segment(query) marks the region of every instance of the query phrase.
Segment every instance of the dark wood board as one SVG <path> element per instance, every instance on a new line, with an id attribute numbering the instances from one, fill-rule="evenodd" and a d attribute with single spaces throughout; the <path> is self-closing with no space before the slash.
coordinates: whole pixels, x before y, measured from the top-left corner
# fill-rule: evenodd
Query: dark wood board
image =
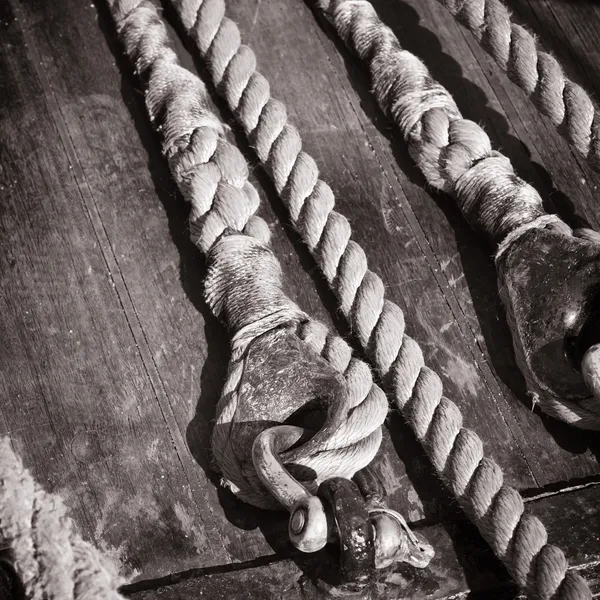
<path id="1" fill-rule="evenodd" d="M 144 111 L 139 85 L 121 54 L 105 5 L 64 0 L 46 2 L 11 0 L 0 7 L 0 151 L 2 254 L 0 258 L 3 347 L 0 351 L 0 433 L 8 433 L 36 476 L 50 489 L 63 495 L 84 535 L 100 547 L 116 553 L 152 587 L 172 573 L 210 573 L 210 579 L 187 580 L 179 598 L 263 584 L 265 598 L 285 595 L 289 569 L 267 564 L 289 555 L 284 515 L 272 515 L 242 505 L 221 489 L 209 465 L 209 433 L 228 358 L 226 334 L 202 302 L 203 259 L 187 239 L 185 205 L 177 194 Z M 441 374 L 448 394 L 464 409 L 465 423 L 481 435 L 488 453 L 504 467 L 506 480 L 534 498 L 548 491 L 557 502 L 573 480 L 588 482 L 598 479 L 598 435 L 577 433 L 531 410 L 515 363 L 490 256 L 492 250 L 464 223 L 450 199 L 427 191 L 404 146 L 372 101 L 364 71 L 301 0 L 229 1 L 227 13 L 239 23 L 243 38 L 256 52 L 261 72 L 269 79 L 274 96 L 283 101 L 354 230 L 391 297 L 405 310 L 409 333 L 422 344 L 428 364 Z M 561 139 L 462 28 L 433 0 L 374 0 L 376 8 L 408 49 L 417 53 L 454 95 L 466 116 L 484 123 L 494 142 L 557 209 L 599 227 L 596 192 L 599 179 L 575 158 Z M 424 527 L 448 558 L 435 575 L 411 578 L 411 592 L 436 589 L 434 597 L 504 585 L 498 565 L 474 569 L 461 553 L 473 532 L 463 524 L 402 420 L 393 414 L 376 466 L 385 479 L 393 506 Z M 513 1 L 519 19 L 539 32 L 579 82 L 597 91 L 600 74 L 592 32 L 600 32 L 600 15 L 593 3 Z M 264 201 L 262 212 L 273 230 L 274 246 L 284 268 L 288 293 L 308 312 L 348 333 L 313 263 L 284 223 L 285 216 L 265 175 L 256 167 L 252 174 Z M 594 526 L 595 494 L 589 493 L 582 505 L 563 494 L 570 529 L 556 527 L 552 509 L 540 514 L 551 523 L 551 536 L 593 580 L 600 549 Z M 198 61 L 179 42 L 175 45 L 184 64 L 192 69 Z M 251 150 L 237 134 L 235 138 L 250 162 L 257 165 Z M 588 553 L 583 557 L 572 540 L 579 540 Z"/>
<path id="2" fill-rule="evenodd" d="M 380 577 L 380 581 L 369 589 L 368 600 L 395 600 L 408 597 L 412 600 L 466 598 L 473 600 L 509 600 L 519 596 L 504 570 L 471 526 L 463 522 L 454 522 L 424 527 L 419 531 L 436 546 L 437 553 L 427 569 L 421 570 L 406 566 L 400 566 Z M 320 581 L 327 580 L 330 571 L 335 571 L 336 557 L 329 553 L 322 553 L 318 560 L 300 556 L 280 562 L 256 565 L 243 571 L 231 569 L 218 572 L 209 569 L 202 572 L 191 573 L 184 579 L 165 582 L 157 589 L 144 589 L 146 582 L 123 589 L 136 600 L 151 600 L 157 597 L 167 600 L 180 600 L 205 596 L 216 599 L 245 600 L 251 598 L 269 598 L 275 600 L 314 600 L 325 598 Z M 600 595 L 596 557 L 590 548 L 597 547 L 600 540 L 600 532 L 595 527 L 581 528 L 574 524 L 584 517 L 591 524 L 600 518 L 600 507 L 597 501 L 598 489 L 596 485 L 546 497 L 528 502 L 528 509 L 549 526 L 550 541 L 561 546 L 569 557 L 570 568 L 584 573 L 589 582 L 594 595 Z"/>
<path id="3" fill-rule="evenodd" d="M 72 509 L 76 522 L 86 537 L 108 552 L 117 554 L 131 570 L 180 568 L 177 556 L 190 557 L 197 553 L 191 538 L 193 522 L 198 545 L 207 562 L 220 563 L 231 559 L 219 530 L 221 522 L 189 492 L 193 488 L 179 456 L 180 449 L 165 423 L 165 412 L 156 393 L 138 345 L 136 325 L 124 309 L 124 287 L 102 237 L 85 187 L 65 146 L 53 107 L 47 103 L 36 71 L 26 53 L 25 40 L 10 8 L 2 3 L 1 83 L 3 87 L 0 126 L 2 177 L 1 328 L 2 346 L 1 363 L 2 427 L 44 487 L 60 493 Z"/>

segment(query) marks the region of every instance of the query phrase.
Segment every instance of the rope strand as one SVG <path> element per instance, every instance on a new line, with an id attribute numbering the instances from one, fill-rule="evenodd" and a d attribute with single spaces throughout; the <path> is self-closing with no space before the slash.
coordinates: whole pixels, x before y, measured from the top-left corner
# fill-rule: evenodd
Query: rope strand
<path id="1" fill-rule="evenodd" d="M 309 248 L 338 299 L 343 313 L 360 343 L 381 376 L 389 393 L 425 449 L 435 469 L 516 581 L 532 598 L 591 599 L 591 592 L 580 575 L 567 571 L 567 562 L 561 550 L 547 543 L 547 531 L 537 518 L 525 513 L 523 501 L 517 490 L 503 484 L 502 470 L 494 461 L 484 456 L 482 442 L 476 434 L 462 426 L 462 417 L 457 406 L 443 396 L 441 379 L 424 364 L 422 353 L 417 343 L 405 334 L 403 313 L 397 305 L 386 299 L 381 279 L 369 270 L 364 250 L 350 238 L 351 229 L 347 219 L 333 210 L 334 196 L 330 187 L 319 178 L 315 161 L 303 151 L 299 132 L 288 122 L 284 104 L 271 98 L 267 80 L 256 71 L 256 58 L 251 49 L 242 45 L 236 24 L 226 17 L 224 0 L 174 0 L 174 5 L 186 30 L 194 41 L 210 73 L 217 92 L 225 98 L 232 112 L 240 123 L 289 212 L 293 224 Z M 350 12 L 353 8 L 374 12 L 368 2 L 352 1 L 336 3 Z M 489 218 L 499 238 L 510 226 L 503 218 Z M 369 25 L 374 33 L 384 26 L 370 17 Z M 529 221 L 539 218 L 539 208 L 534 201 Z M 421 115 L 415 113 L 413 125 L 418 122 Z M 430 109 L 435 100 L 428 101 Z"/>
<path id="2" fill-rule="evenodd" d="M 461 25 L 465 26 L 511 80 L 523 90 L 542 114 L 548 117 L 563 137 L 589 164 L 595 170 L 600 172 L 600 113 L 589 95 L 583 88 L 566 77 L 560 64 L 553 56 L 539 49 L 535 37 L 525 28 L 513 22 L 509 10 L 501 0 L 438 0 L 454 17 Z"/>

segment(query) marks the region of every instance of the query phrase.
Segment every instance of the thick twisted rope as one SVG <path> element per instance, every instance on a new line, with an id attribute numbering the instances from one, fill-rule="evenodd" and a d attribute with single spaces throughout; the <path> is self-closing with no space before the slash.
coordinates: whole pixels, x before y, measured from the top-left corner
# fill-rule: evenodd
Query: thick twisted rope
<path id="1" fill-rule="evenodd" d="M 534 36 L 525 28 L 513 22 L 508 8 L 499 0 L 438 0 L 459 22 L 467 28 L 513 82 L 526 93 L 540 112 L 550 119 L 559 132 L 568 142 L 596 171 L 600 171 L 600 113 L 589 95 L 583 88 L 566 77 L 560 64 L 553 56 L 540 50 Z"/>
<path id="2" fill-rule="evenodd" d="M 4 540 L 11 549 L 14 568 L 24 587 L 26 597 L 30 600 L 124 600 L 116 589 L 126 581 L 119 576 L 117 567 L 90 544 L 82 539 L 74 530 L 73 524 L 60 497 L 48 493 L 34 480 L 17 455 L 12 451 L 9 438 L 3 436 L 0 440 L 0 541 Z"/>
<path id="3" fill-rule="evenodd" d="M 423 355 L 417 343 L 405 334 L 403 313 L 399 307 L 385 298 L 382 280 L 369 270 L 364 250 L 350 239 L 351 228 L 346 218 L 333 210 L 334 196 L 330 187 L 319 178 L 315 161 L 303 151 L 299 132 L 288 122 L 284 104 L 270 97 L 268 81 L 256 71 L 256 58 L 251 49 L 241 44 L 239 31 L 235 23 L 226 17 L 224 0 L 175 0 L 174 4 L 183 24 L 204 58 L 217 92 L 223 96 L 245 132 L 289 212 L 293 224 L 309 248 L 338 299 L 342 310 L 362 346 L 382 377 L 386 388 L 425 449 L 435 469 L 516 581 L 532 598 L 583 599 L 592 597 L 589 588 L 578 574 L 567 571 L 567 562 L 561 550 L 547 543 L 547 531 L 537 518 L 525 513 L 523 500 L 516 490 L 503 484 L 502 470 L 494 461 L 484 456 L 482 442 L 476 434 L 462 426 L 462 417 L 457 406 L 442 395 L 442 384 L 438 376 L 424 365 Z M 537 202 L 532 202 L 522 220 L 533 224 L 538 220 L 553 222 L 554 218 L 540 215 Z M 510 218 L 505 218 L 492 214 L 488 220 L 499 238 L 510 227 Z M 336 6 L 340 9 L 373 11 L 367 2 L 350 1 Z M 425 108 L 435 106 L 435 92 L 431 98 L 416 94 L 414 105 L 425 101 Z M 416 73 L 408 73 L 409 81 L 423 81 L 421 65 Z M 418 124 L 420 115 L 417 108 L 405 126 Z M 371 40 L 382 25 L 370 20 Z M 463 155 L 469 156 L 469 148 L 464 148 Z M 499 166 L 507 161 L 497 157 Z M 475 180 L 477 194 L 482 191 Z"/>
<path id="4" fill-rule="evenodd" d="M 239 150 L 225 138 L 225 127 L 209 108 L 206 89 L 197 77 L 179 65 L 176 54 L 170 46 L 165 26 L 151 3 L 140 0 L 108 0 L 122 44 L 144 85 L 147 110 L 154 127 L 163 134 L 163 153 L 168 159 L 172 174 L 184 198 L 191 204 L 190 227 L 192 240 L 207 255 L 209 267 L 206 284 L 206 300 L 215 314 L 227 323 L 233 334 L 232 355 L 228 376 L 217 410 L 217 417 L 212 439 L 213 454 L 226 484 L 244 501 L 266 508 L 280 508 L 258 479 L 250 458 L 251 440 L 258 434 L 244 421 L 251 407 L 243 406 L 244 387 L 242 383 L 249 344 L 260 336 L 279 327 L 292 328 L 301 340 L 304 354 L 315 353 L 328 361 L 324 366 L 314 361 L 323 377 L 325 369 L 342 379 L 347 391 L 343 420 L 333 430 L 327 426 L 331 414 L 339 414 L 343 407 L 331 406 L 324 428 L 291 455 L 295 464 L 317 475 L 305 484 L 314 490 L 322 480 L 335 476 L 349 477 L 372 461 L 381 442 L 381 427 L 388 410 L 386 395 L 373 383 L 371 371 L 365 363 L 353 357 L 350 346 L 341 338 L 328 332 L 325 326 L 310 319 L 283 293 L 280 266 L 268 244 L 270 235 L 268 225 L 255 214 L 259 204 L 258 192 L 248 180 L 248 165 Z M 277 406 L 277 395 L 259 416 L 262 422 L 283 420 L 292 407 Z M 304 372 L 302 378 L 316 377 L 317 373 Z M 245 235 L 230 235 L 234 231 Z"/>

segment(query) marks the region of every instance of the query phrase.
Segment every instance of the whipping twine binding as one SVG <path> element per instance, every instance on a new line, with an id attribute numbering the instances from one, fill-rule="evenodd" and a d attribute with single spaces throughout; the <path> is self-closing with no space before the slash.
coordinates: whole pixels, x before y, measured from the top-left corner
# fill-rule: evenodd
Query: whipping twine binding
<path id="1" fill-rule="evenodd" d="M 224 0 L 180 0 L 172 2 L 183 24 L 203 58 L 217 93 L 224 97 L 289 211 L 291 222 L 311 251 L 336 296 L 353 332 L 381 376 L 384 386 L 425 448 L 435 468 L 515 580 L 533 598 L 588 598 L 592 596 L 582 577 L 567 570 L 567 562 L 561 550 L 547 543 L 547 533 L 539 520 L 525 513 L 522 499 L 516 490 L 504 485 L 500 467 L 483 455 L 482 443 L 477 435 L 463 427 L 459 408 L 443 396 L 440 378 L 424 365 L 420 347 L 405 334 L 402 310 L 386 298 L 380 278 L 368 269 L 364 250 L 350 239 L 351 229 L 346 218 L 333 210 L 334 196 L 329 186 L 319 178 L 315 161 L 303 151 L 299 133 L 288 121 L 284 105 L 271 97 L 267 80 L 256 71 L 256 59 L 251 49 L 241 44 L 240 33 L 235 23 L 226 17 Z M 421 61 L 401 48 L 392 32 L 383 26 L 369 3 L 353 1 L 319 5 L 334 20 L 336 28 L 365 58 L 391 76 L 381 87 L 374 78 L 374 86 L 384 93 L 396 90 L 393 107 L 407 133 L 429 131 L 428 143 L 417 147 L 416 157 L 430 182 L 438 180 L 435 187 L 449 191 L 452 183 L 467 193 L 463 208 L 471 219 L 485 225 L 498 245 L 518 228 L 536 222 L 567 228 L 557 217 L 546 217 L 536 191 L 516 177 L 507 158 L 492 150 L 489 140 L 476 124 L 463 119 L 452 101 L 450 115 L 435 105 L 447 107 L 452 99 L 429 75 Z M 403 78 L 393 68 L 408 61 Z M 492 206 L 484 199 L 496 189 L 498 193 Z M 480 176 L 488 167 L 495 177 L 491 181 Z M 435 163 L 441 154 L 452 158 Z M 443 127 L 427 127 L 438 120 Z M 486 169 L 477 163 L 487 160 Z M 470 143 L 474 134 L 477 144 Z M 429 151 L 432 161 L 425 160 Z"/>

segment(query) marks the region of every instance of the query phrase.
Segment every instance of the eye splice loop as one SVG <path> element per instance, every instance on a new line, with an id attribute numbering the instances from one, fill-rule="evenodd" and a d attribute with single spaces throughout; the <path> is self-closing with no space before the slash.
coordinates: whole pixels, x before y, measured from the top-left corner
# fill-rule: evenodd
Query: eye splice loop
<path id="1" fill-rule="evenodd" d="M 301 439 L 297 429 L 282 430 L 276 440 L 266 440 L 262 451 L 275 456 L 288 440 L 282 462 L 294 466 L 304 487 L 314 494 L 320 482 L 331 477 L 351 477 L 374 458 L 381 442 L 381 426 L 388 412 L 387 397 L 373 382 L 371 373 L 367 366 L 353 357 L 349 346 L 339 337 L 328 333 L 325 327 L 307 317 L 282 291 L 281 269 L 271 250 L 260 242 L 243 234 L 225 232 L 209 251 L 205 288 L 207 302 L 215 314 L 227 324 L 232 338 L 232 354 L 228 374 L 218 406 L 212 441 L 213 454 L 225 484 L 242 500 L 261 508 L 278 509 L 286 505 L 284 489 L 278 499 L 278 482 L 266 489 L 257 473 L 252 457 L 254 440 L 265 430 L 278 425 L 300 425 Z"/>

